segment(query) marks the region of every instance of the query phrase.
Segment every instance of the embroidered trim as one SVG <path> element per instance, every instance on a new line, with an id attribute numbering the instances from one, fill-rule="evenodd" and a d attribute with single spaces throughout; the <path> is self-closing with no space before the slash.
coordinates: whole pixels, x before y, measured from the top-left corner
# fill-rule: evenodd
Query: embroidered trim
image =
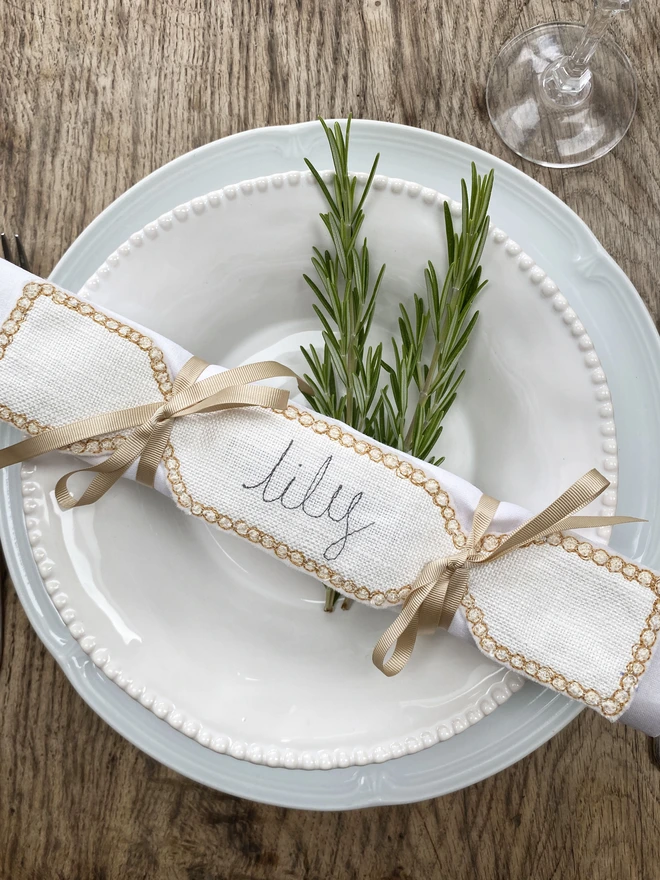
<path id="1" fill-rule="evenodd" d="M 180 473 L 180 464 L 171 445 L 165 449 L 164 461 L 171 489 L 178 504 L 195 516 L 202 518 L 208 523 L 216 524 L 225 531 L 231 531 L 240 536 L 271 551 L 280 559 L 291 562 L 294 566 L 302 568 L 322 581 L 355 597 L 361 601 L 368 602 L 377 607 L 387 603 L 397 604 L 405 600 L 411 591 L 410 585 L 384 592 L 378 591 L 371 591 L 364 586 L 357 586 L 352 580 L 347 579 L 325 564 L 320 564 L 300 551 L 291 548 L 285 543 L 242 520 L 235 520 L 211 506 L 206 506 L 192 499 Z"/>
<path id="2" fill-rule="evenodd" d="M 367 602 L 377 607 L 387 604 L 395 605 L 401 603 L 411 594 L 411 584 L 384 592 L 357 585 L 326 565 L 318 563 L 298 550 L 292 549 L 286 544 L 242 520 L 235 521 L 213 507 L 202 505 L 191 497 L 180 473 L 180 464 L 171 445 L 165 450 L 164 459 L 169 482 L 178 504 L 193 514 L 264 547 L 283 560 L 287 560 L 328 584 L 353 596 L 362 602 Z M 276 414 L 298 422 L 304 427 L 308 427 L 347 448 L 351 448 L 359 455 L 367 455 L 371 461 L 382 464 L 400 477 L 424 489 L 441 511 L 445 530 L 457 549 L 463 547 L 467 540 L 451 506 L 449 496 L 436 480 L 428 478 L 426 474 L 391 453 L 384 453 L 379 447 L 364 440 L 358 440 L 337 426 L 316 418 L 310 413 L 289 405 L 286 410 L 271 410 Z"/>
<path id="3" fill-rule="evenodd" d="M 290 420 L 296 420 L 304 427 L 313 429 L 315 433 L 322 435 L 346 448 L 352 448 L 357 455 L 368 455 L 370 460 L 381 464 L 389 470 L 394 471 L 398 477 L 408 480 L 414 485 L 424 489 L 431 497 L 435 505 L 440 508 L 444 522 L 444 528 L 456 548 L 460 549 L 466 545 L 467 538 L 456 518 L 454 509 L 450 505 L 450 499 L 448 494 L 435 479 L 431 479 L 420 469 L 415 468 L 408 462 L 398 458 L 393 452 L 385 453 L 376 445 L 364 440 L 356 440 L 354 436 L 344 431 L 338 426 L 316 418 L 309 412 L 300 410 L 291 405 L 284 411 L 273 410 L 277 414 L 283 415 Z"/>
<path id="4" fill-rule="evenodd" d="M 153 344 L 152 340 L 129 326 L 109 317 L 86 302 L 59 290 L 50 283 L 29 282 L 23 288 L 22 294 L 9 316 L 0 329 L 0 361 L 4 356 L 6 351 L 27 317 L 34 303 L 41 296 L 48 296 L 56 304 L 63 305 L 79 314 L 92 320 L 137 346 L 149 356 L 151 368 L 161 393 L 165 399 L 171 398 L 172 384 L 168 369 L 164 362 L 163 353 Z M 97 454 L 115 450 L 125 438 L 122 434 L 92 439 L 74 444 L 64 450 L 77 454 Z M 24 413 L 15 413 L 7 406 L 0 405 L 0 418 L 33 436 L 51 428 L 35 419 L 29 419 Z"/>
<path id="5" fill-rule="evenodd" d="M 660 598 L 656 598 L 653 609 L 646 619 L 644 628 L 631 650 L 632 659 L 621 676 L 618 689 L 610 695 L 604 695 L 593 689 L 587 688 L 577 681 L 569 679 L 556 670 L 512 650 L 492 637 L 482 609 L 478 607 L 475 597 L 468 592 L 462 602 L 468 624 L 475 639 L 483 651 L 515 671 L 522 672 L 529 677 L 560 693 L 564 693 L 613 719 L 624 711 L 652 656 L 651 648 L 655 644 L 660 626 Z M 581 541 L 574 535 L 554 534 L 533 543 L 558 547 L 586 561 L 590 561 L 614 574 L 621 574 L 626 580 L 635 581 L 660 597 L 660 579 L 647 569 L 625 561 L 620 557 L 600 547 L 595 548 L 588 541 Z M 490 535 L 483 538 L 484 549 L 492 550 L 507 537 Z"/>
<path id="6" fill-rule="evenodd" d="M 632 659 L 620 680 L 620 687 L 610 696 L 605 696 L 532 659 L 527 658 L 495 640 L 490 634 L 487 622 L 473 595 L 468 592 L 462 602 L 472 634 L 483 651 L 515 671 L 520 672 L 613 718 L 624 710 L 651 656 L 651 650 L 660 629 L 660 598 L 656 601 L 637 642 L 632 649 Z M 320 565 L 300 552 L 241 520 L 235 522 L 212 507 L 206 507 L 191 498 L 180 474 L 180 464 L 171 446 L 166 450 L 165 461 L 169 481 L 178 503 L 195 515 L 262 546 L 335 587 L 375 606 L 402 603 L 411 593 L 410 585 L 384 593 L 359 587 L 325 565 Z M 445 528 L 457 548 L 463 547 L 467 539 L 457 519 L 448 494 L 437 481 L 392 453 L 385 453 L 376 445 L 355 437 L 338 426 L 314 417 L 311 413 L 289 406 L 285 411 L 272 411 L 314 431 L 395 472 L 399 477 L 425 489 L 441 511 Z M 572 535 L 556 534 L 534 542 L 540 545 L 561 546 L 566 552 L 575 553 L 580 559 L 594 563 L 652 590 L 660 597 L 660 579 L 651 572 Z M 508 535 L 488 533 L 479 544 L 480 549 L 493 552 Z"/>

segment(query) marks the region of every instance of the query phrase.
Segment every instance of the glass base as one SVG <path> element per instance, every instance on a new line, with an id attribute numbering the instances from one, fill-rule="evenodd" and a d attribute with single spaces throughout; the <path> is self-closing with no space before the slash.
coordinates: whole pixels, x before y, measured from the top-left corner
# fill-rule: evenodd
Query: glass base
<path id="1" fill-rule="evenodd" d="M 503 142 L 521 157 L 540 165 L 551 167 L 571 167 L 589 163 L 609 152 L 627 132 L 636 109 L 637 91 L 635 76 L 628 58 L 610 37 L 604 37 L 592 57 L 581 94 L 572 105 L 548 83 L 548 87 L 542 87 L 542 77 L 548 66 L 570 53 L 584 33 L 583 25 L 558 22 L 538 26 L 517 36 L 503 47 L 490 72 L 486 90 L 487 107 L 492 124 Z"/>

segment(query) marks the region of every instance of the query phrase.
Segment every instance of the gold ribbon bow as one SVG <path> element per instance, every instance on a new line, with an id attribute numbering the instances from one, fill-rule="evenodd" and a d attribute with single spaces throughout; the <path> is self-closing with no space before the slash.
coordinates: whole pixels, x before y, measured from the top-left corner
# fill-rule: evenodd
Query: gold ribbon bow
<path id="1" fill-rule="evenodd" d="M 374 649 L 372 657 L 374 664 L 387 676 L 397 675 L 408 662 L 414 648 L 418 632 L 432 633 L 439 627 L 448 629 L 467 590 L 469 568 L 487 564 L 514 550 L 551 534 L 573 529 L 589 528 L 644 521 L 633 517 L 573 515 L 599 496 L 611 484 L 595 468 L 575 482 L 569 489 L 540 513 L 521 525 L 491 552 L 479 550 L 480 543 L 492 521 L 500 502 L 490 496 L 482 495 L 475 512 L 471 532 L 464 548 L 455 554 L 427 563 L 413 585 L 412 590 L 397 618 L 380 638 Z M 393 655 L 385 659 L 393 647 Z"/>
<path id="2" fill-rule="evenodd" d="M 100 464 L 68 473 L 57 482 L 55 494 L 60 507 L 65 510 L 94 503 L 138 460 L 137 481 L 153 487 L 157 469 L 168 443 L 174 419 L 193 414 L 209 413 L 240 406 L 257 406 L 284 410 L 288 403 L 289 392 L 267 386 L 255 386 L 250 383 L 276 377 L 294 377 L 304 393 L 312 393 L 310 387 L 292 371 L 279 363 L 270 361 L 251 364 L 228 370 L 197 381 L 209 364 L 196 357 L 191 357 L 177 374 L 170 399 L 111 412 L 74 422 L 66 426 L 50 429 L 0 451 L 0 469 L 91 438 L 135 428 L 112 455 Z M 96 474 L 78 500 L 70 493 L 67 484 L 71 475 L 84 472 Z"/>

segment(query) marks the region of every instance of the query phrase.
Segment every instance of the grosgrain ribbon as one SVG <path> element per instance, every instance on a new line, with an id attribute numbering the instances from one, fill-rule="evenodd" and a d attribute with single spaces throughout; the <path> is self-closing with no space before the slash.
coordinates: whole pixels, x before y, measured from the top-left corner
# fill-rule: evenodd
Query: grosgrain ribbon
<path id="1" fill-rule="evenodd" d="M 500 502 L 490 496 L 482 495 L 475 511 L 472 528 L 465 547 L 457 553 L 427 563 L 413 585 L 412 590 L 397 618 L 380 638 L 374 649 L 372 657 L 374 664 L 387 676 L 396 675 L 405 667 L 413 651 L 418 632 L 433 632 L 439 627 L 448 629 L 467 590 L 469 568 L 489 563 L 508 553 L 534 541 L 565 530 L 608 526 L 645 520 L 624 516 L 577 516 L 573 515 L 599 496 L 610 484 L 596 469 L 592 469 L 540 513 L 521 525 L 491 552 L 477 550 L 481 541 L 492 521 Z M 393 647 L 391 657 L 386 657 Z"/>
<path id="2" fill-rule="evenodd" d="M 146 485 L 153 486 L 158 466 L 166 449 L 174 419 L 188 415 L 215 412 L 230 408 L 245 406 L 285 409 L 288 403 L 289 392 L 268 386 L 256 386 L 251 383 L 276 377 L 294 377 L 301 391 L 312 394 L 311 388 L 290 369 L 274 361 L 259 362 L 228 370 L 197 381 L 209 364 L 196 357 L 191 357 L 178 373 L 169 400 L 114 411 L 74 422 L 66 426 L 50 429 L 0 451 L 0 469 L 88 439 L 135 428 L 112 455 L 100 464 L 70 472 L 61 478 L 56 485 L 55 494 L 60 507 L 65 510 L 94 503 L 138 460 L 137 480 Z M 73 474 L 86 472 L 96 474 L 78 500 L 71 494 L 66 483 Z"/>

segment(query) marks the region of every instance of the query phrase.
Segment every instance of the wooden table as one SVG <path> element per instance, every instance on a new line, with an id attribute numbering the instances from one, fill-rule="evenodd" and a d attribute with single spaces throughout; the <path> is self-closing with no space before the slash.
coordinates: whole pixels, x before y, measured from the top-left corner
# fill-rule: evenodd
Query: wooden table
<path id="1" fill-rule="evenodd" d="M 2 80 L 0 84 L 0 229 L 21 232 L 37 272 L 47 275 L 62 252 L 105 205 L 146 174 L 183 152 L 217 138 L 252 127 L 347 115 L 400 122 L 441 132 L 475 144 L 515 164 L 559 195 L 583 218 L 632 279 L 656 318 L 660 313 L 656 271 L 660 247 L 659 66 L 660 19 L 656 3 L 640 1 L 633 17 L 617 26 L 618 39 L 633 60 L 639 76 L 640 104 L 631 131 L 614 153 L 584 169 L 567 172 L 541 170 L 518 160 L 500 143 L 489 125 L 484 98 L 485 79 L 496 49 L 520 30 L 547 19 L 583 19 L 588 3 L 557 0 L 179 0 L 175 2 L 112 0 L 8 0 L 0 6 Z M 3 584 L 4 639 L 0 670 L 0 877 L 4 880 L 76 880 L 319 878 L 563 880 L 653 880 L 660 877 L 660 772 L 649 763 L 646 737 L 586 712 L 544 747 L 506 771 L 463 792 L 423 804 L 342 814 L 304 813 L 256 805 L 208 790 L 162 767 L 120 738 L 82 702 L 32 631 L 9 583 Z"/>

